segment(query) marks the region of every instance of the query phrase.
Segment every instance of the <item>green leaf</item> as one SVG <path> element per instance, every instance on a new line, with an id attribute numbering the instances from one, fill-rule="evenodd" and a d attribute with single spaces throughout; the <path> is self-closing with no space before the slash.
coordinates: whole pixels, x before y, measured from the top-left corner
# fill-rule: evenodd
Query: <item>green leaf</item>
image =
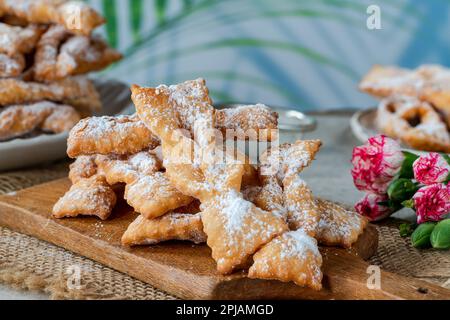
<path id="1" fill-rule="evenodd" d="M 108 41 L 111 46 L 115 48 L 119 47 L 118 46 L 118 27 L 116 7 L 116 0 L 102 0 L 103 12 L 107 21 L 106 25 L 106 29 Z"/>
<path id="2" fill-rule="evenodd" d="M 417 226 L 416 224 L 408 223 L 404 223 L 399 226 L 400 236 L 403 237 L 407 237 L 411 236 L 411 235 L 414 231 Z"/>
<path id="3" fill-rule="evenodd" d="M 407 200 L 402 202 L 402 206 L 404 206 L 406 208 L 414 209 L 415 206 L 414 201 L 413 199 L 409 199 L 411 200 Z"/>
<path id="4" fill-rule="evenodd" d="M 156 15 L 157 23 L 160 24 L 161 24 L 165 23 L 166 17 L 166 13 L 168 2 L 167 0 L 154 0 L 155 11 Z"/>
<path id="5" fill-rule="evenodd" d="M 446 250 L 450 249 L 450 219 L 446 219 L 438 223 L 434 229 L 431 235 L 431 243 L 433 247 L 433 248 L 437 249 Z"/>
<path id="6" fill-rule="evenodd" d="M 399 178 L 412 179 L 414 178 L 413 165 L 413 164 L 419 157 L 419 156 L 413 153 L 405 151 L 403 151 L 403 153 L 405 157 L 405 159 L 399 172 L 398 175 Z"/>
<path id="7" fill-rule="evenodd" d="M 322 55 L 316 51 L 293 43 L 260 39 L 252 38 L 232 38 L 209 42 L 185 48 L 177 49 L 173 49 L 167 52 L 154 56 L 146 57 L 142 62 L 148 67 L 164 61 L 175 59 L 181 56 L 185 57 L 200 52 L 205 52 L 210 50 L 214 50 L 226 48 L 240 47 L 263 48 L 290 52 L 318 63 L 328 65 L 343 72 L 346 75 L 353 79 L 357 78 L 357 73 L 350 68 L 331 58 Z"/>
<path id="8" fill-rule="evenodd" d="M 144 7 L 144 0 L 129 0 L 129 14 L 130 14 L 129 18 L 132 32 L 134 41 L 135 43 L 139 41 L 141 37 L 142 20 Z"/>
<path id="9" fill-rule="evenodd" d="M 431 235 L 436 225 L 435 223 L 431 222 L 420 224 L 417 228 L 412 234 L 411 239 L 412 245 L 416 248 L 426 248 L 431 247 Z"/>
<path id="10" fill-rule="evenodd" d="M 387 192 L 390 200 L 395 203 L 401 203 L 405 201 L 410 200 L 419 189 L 419 185 L 411 180 L 402 178 L 393 181 L 389 186 Z"/>

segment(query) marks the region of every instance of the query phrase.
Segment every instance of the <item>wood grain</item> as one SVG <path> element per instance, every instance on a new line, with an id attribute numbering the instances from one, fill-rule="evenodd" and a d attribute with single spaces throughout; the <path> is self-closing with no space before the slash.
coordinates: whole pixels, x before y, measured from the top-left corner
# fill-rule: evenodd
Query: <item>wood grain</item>
<path id="1" fill-rule="evenodd" d="M 247 279 L 244 272 L 222 277 L 216 273 L 210 250 L 207 246 L 173 242 L 147 247 L 126 248 L 120 245 L 120 238 L 129 224 L 137 216 L 124 203 L 119 204 L 110 220 L 103 222 L 91 217 L 59 220 L 51 218 L 51 209 L 56 200 L 65 193 L 71 184 L 67 179 L 63 179 L 35 187 L 13 194 L 0 197 L 0 225 L 44 240 L 89 258 L 141 280 L 169 293 L 185 299 L 450 299 L 450 291 L 425 282 L 385 272 L 381 273 L 381 290 L 371 290 L 367 288 L 368 264 L 361 258 L 367 258 L 376 252 L 377 232 L 373 226 L 369 227 L 351 250 L 335 248 L 321 248 L 324 259 L 324 289 L 318 292 L 302 288 L 290 283 Z"/>

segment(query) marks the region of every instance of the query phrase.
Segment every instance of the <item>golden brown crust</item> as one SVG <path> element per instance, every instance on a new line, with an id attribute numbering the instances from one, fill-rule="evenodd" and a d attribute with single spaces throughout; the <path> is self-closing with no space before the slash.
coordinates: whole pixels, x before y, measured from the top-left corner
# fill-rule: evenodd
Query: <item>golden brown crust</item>
<path id="1" fill-rule="evenodd" d="M 314 236 L 320 217 L 311 191 L 307 185 L 299 176 L 302 171 L 312 163 L 322 144 L 320 140 L 300 140 L 293 144 L 284 144 L 277 148 L 271 148 L 270 151 L 265 153 L 262 158 L 263 163 L 260 169 L 260 179 L 263 185 L 261 194 L 257 196 L 255 200 L 257 204 L 263 208 L 272 210 L 284 216 L 292 231 L 301 228 L 310 236 Z"/>
<path id="2" fill-rule="evenodd" d="M 111 214 L 116 202 L 116 195 L 113 189 L 107 183 L 104 177 L 96 175 L 88 179 L 82 179 L 72 186 L 68 192 L 56 203 L 53 209 L 53 215 L 55 218 L 59 218 L 83 216 L 96 216 L 105 221 Z"/>
<path id="3" fill-rule="evenodd" d="M 90 114 L 94 111 L 101 109 L 101 103 L 99 95 L 93 83 L 88 79 L 82 76 L 78 76 L 58 81 L 50 84 L 46 84 L 31 82 L 27 82 L 16 79 L 0 79 L 0 106 L 4 106 L 22 104 L 36 102 L 44 100 L 59 102 L 70 105 L 76 108 L 82 115 L 86 114 Z"/>
<path id="4" fill-rule="evenodd" d="M 83 179 L 87 179 L 97 174 L 98 170 L 97 166 L 95 162 L 95 156 L 81 156 L 74 162 L 70 165 L 69 176 L 70 181 L 71 180 L 72 184 L 76 184 L 78 182 Z"/>
<path id="5" fill-rule="evenodd" d="M 30 133 L 36 130 L 41 130 L 45 132 L 54 133 L 68 132 L 80 119 L 80 116 L 76 110 L 70 106 L 64 105 L 59 105 L 46 101 L 29 105 L 21 105 L 8 107 L 0 112 L 0 141 L 19 137 Z"/>
<path id="6" fill-rule="evenodd" d="M 68 141 L 68 148 L 67 152 L 70 158 L 75 158 L 81 155 L 91 155 L 100 154 L 104 155 L 115 154 L 124 155 L 137 153 L 145 149 L 153 149 L 159 145 L 159 139 L 155 137 L 143 122 L 139 121 L 138 116 L 119 116 L 117 117 L 96 117 L 84 119 L 75 126 L 70 133 Z"/>
<path id="7" fill-rule="evenodd" d="M 106 68 L 113 63 L 122 59 L 122 55 L 117 51 L 109 47 L 104 40 L 96 36 L 90 38 L 85 36 L 78 36 L 70 38 L 66 43 L 62 45 L 57 62 L 57 78 L 61 78 L 73 75 L 85 74 L 94 71 L 98 71 Z"/>
<path id="8" fill-rule="evenodd" d="M 140 177 L 132 183 L 126 185 L 124 197 L 128 203 L 132 207 L 146 218 L 151 219 L 159 217 L 174 209 L 188 205 L 194 200 L 191 197 L 183 194 L 174 187 L 162 172 L 157 172 L 152 175 L 144 176 Z"/>
<path id="9" fill-rule="evenodd" d="M 368 225 L 368 220 L 362 216 L 353 211 L 348 210 L 337 204 L 327 201 L 321 199 L 317 199 L 317 206 L 320 213 L 320 221 L 317 231 L 316 238 L 320 244 L 328 246 L 338 246 L 346 248 L 350 248 L 358 239 Z"/>
<path id="10" fill-rule="evenodd" d="M 414 70 L 403 69 L 389 66 L 377 66 L 373 67 L 360 83 L 360 89 L 365 92 L 379 98 L 384 98 L 396 95 L 415 97 L 420 100 L 430 103 L 437 109 L 444 114 L 447 125 L 450 126 L 450 70 L 437 65 L 424 65 Z"/>
<path id="11" fill-rule="evenodd" d="M 122 55 L 115 50 L 108 47 L 106 43 L 98 37 L 74 36 L 62 26 L 56 25 L 51 27 L 42 37 L 38 43 L 35 57 L 34 72 L 34 76 L 37 81 L 48 82 L 62 79 L 71 76 L 78 75 L 100 70 L 121 59 Z"/>
<path id="12" fill-rule="evenodd" d="M 401 96 L 394 96 L 381 101 L 378 109 L 376 122 L 379 130 L 390 137 L 401 141 L 410 147 L 420 150 L 442 152 L 450 152 L 450 134 L 444 121 L 431 105 L 412 97 Z"/>
<path id="13" fill-rule="evenodd" d="M 257 105 L 239 106 L 235 108 L 216 110 L 215 116 L 216 124 L 216 128 L 222 131 L 223 136 L 227 138 L 250 139 L 250 140 L 271 141 L 275 140 L 277 136 L 276 131 L 278 127 L 278 114 L 269 109 L 266 105 L 258 104 Z"/>
<path id="14" fill-rule="evenodd" d="M 25 57 L 21 54 L 19 53 L 12 56 L 9 56 L 5 54 L 0 53 L 0 78 L 14 77 L 18 77 L 24 71 L 26 64 Z"/>
<path id="15" fill-rule="evenodd" d="M 13 56 L 20 53 L 25 54 L 29 53 L 35 48 L 38 41 L 41 35 L 45 31 L 45 27 L 36 25 L 30 25 L 26 27 L 22 27 L 9 25 L 4 23 L 0 23 L 0 52 L 8 55 Z"/>
<path id="16" fill-rule="evenodd" d="M 254 263 L 249 270 L 248 276 L 251 278 L 283 281 L 288 282 L 292 281 L 298 285 L 309 287 L 315 290 L 320 290 L 322 286 L 321 282 L 323 277 L 321 269 L 322 262 L 322 258 L 318 249 L 316 240 L 307 235 L 302 230 L 298 230 L 285 233 L 272 241 L 256 253 L 253 258 Z"/>
<path id="17" fill-rule="evenodd" d="M 140 215 L 128 228 L 122 238 L 122 244 L 127 246 L 146 245 L 150 245 L 172 240 L 189 241 L 198 244 L 206 242 L 206 235 L 203 231 L 203 226 L 200 214 L 169 213 L 161 217 L 149 220 Z"/>
<path id="18" fill-rule="evenodd" d="M 62 24 L 67 30 L 85 35 L 89 35 L 97 27 L 101 25 L 105 22 L 104 18 L 97 12 L 86 4 L 80 1 L 52 0 L 17 0 L 13 1 L 7 0 L 0 0 L 0 10 L 3 14 L 7 14 L 16 16 L 31 23 L 48 24 Z"/>
<path id="19" fill-rule="evenodd" d="M 107 181 L 111 186 L 119 183 L 131 184 L 141 177 L 147 176 L 151 176 L 158 171 L 162 169 L 162 163 L 154 153 L 150 151 L 143 151 L 133 155 L 98 155 L 93 157 L 96 165 L 100 173 L 105 176 Z"/>
<path id="20" fill-rule="evenodd" d="M 285 180 L 283 184 L 284 188 L 284 205 L 287 211 L 287 219 L 290 230 L 295 230 L 302 229 L 307 234 L 312 237 L 316 237 L 316 232 L 320 219 L 320 213 L 314 200 L 313 194 L 311 190 L 303 180 L 298 176 Z"/>
<path id="21" fill-rule="evenodd" d="M 202 219 L 204 226 L 204 230 L 208 237 L 207 241 L 208 245 L 212 250 L 212 256 L 216 262 L 218 272 L 222 274 L 228 274 L 247 265 L 251 256 L 260 248 L 271 241 L 275 237 L 287 231 L 288 227 L 282 218 L 271 213 L 258 208 L 250 202 L 246 201 L 236 192 L 231 191 L 213 199 L 208 203 L 203 205 Z"/>

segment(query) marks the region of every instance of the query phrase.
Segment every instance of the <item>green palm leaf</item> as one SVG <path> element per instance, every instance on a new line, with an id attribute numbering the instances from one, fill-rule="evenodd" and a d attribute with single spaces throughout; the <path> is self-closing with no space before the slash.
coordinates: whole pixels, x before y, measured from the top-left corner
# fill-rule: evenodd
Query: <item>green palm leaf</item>
<path id="1" fill-rule="evenodd" d="M 358 74 L 350 68 L 311 49 L 292 43 L 285 42 L 251 38 L 233 38 L 231 39 L 227 39 L 215 41 L 180 49 L 174 49 L 158 55 L 146 57 L 140 64 L 144 64 L 149 67 L 157 64 L 158 63 L 179 58 L 181 56 L 185 57 L 200 52 L 204 52 L 215 49 L 239 47 L 263 48 L 287 51 L 309 59 L 322 64 L 328 65 L 342 72 L 353 79 L 358 78 Z M 127 68 L 130 68 L 134 70 L 132 66 L 128 64 Z M 134 60 L 131 64 L 137 64 Z M 137 69 L 141 69 L 139 65 Z"/>
<path id="2" fill-rule="evenodd" d="M 131 28 L 133 35 L 134 42 L 136 42 L 140 40 L 141 31 L 142 27 L 142 14 L 144 9 L 144 5 L 143 0 L 129 0 L 129 10 L 130 14 L 129 19 Z"/>
<path id="3" fill-rule="evenodd" d="M 103 12 L 107 21 L 106 27 L 106 31 L 109 44 L 113 47 L 117 49 L 118 43 L 118 25 L 116 5 L 116 0 L 102 0 Z"/>
<path id="4" fill-rule="evenodd" d="M 168 3 L 167 0 L 154 0 L 155 10 L 157 22 L 158 24 L 162 24 L 165 22 L 166 18 L 166 11 Z"/>

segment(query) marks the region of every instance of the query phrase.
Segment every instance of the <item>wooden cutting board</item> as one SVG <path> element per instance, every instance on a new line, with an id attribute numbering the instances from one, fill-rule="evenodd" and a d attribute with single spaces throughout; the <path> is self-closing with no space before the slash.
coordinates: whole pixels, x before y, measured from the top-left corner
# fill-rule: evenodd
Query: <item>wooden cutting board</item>
<path id="1" fill-rule="evenodd" d="M 124 248 L 120 243 L 121 236 L 136 215 L 125 203 L 119 204 L 110 220 L 102 222 L 94 218 L 83 218 L 56 220 L 51 217 L 52 207 L 56 200 L 68 190 L 70 183 L 67 178 L 0 197 L 0 225 L 44 240 L 99 262 L 105 265 L 134 277 L 176 296 L 187 299 L 382 299 L 450 299 L 450 291 L 428 283 L 386 272 L 381 272 L 381 290 L 371 290 L 367 288 L 368 265 L 363 259 L 371 256 L 376 252 L 378 237 L 376 229 L 371 225 L 351 250 L 335 248 L 322 248 L 324 262 L 323 269 L 324 273 L 323 290 L 318 292 L 302 288 L 290 283 L 248 279 L 243 272 L 227 276 L 221 276 L 216 273 L 210 250 L 206 245 L 195 246 L 189 243 L 178 243 L 174 242 L 148 247 Z"/>

